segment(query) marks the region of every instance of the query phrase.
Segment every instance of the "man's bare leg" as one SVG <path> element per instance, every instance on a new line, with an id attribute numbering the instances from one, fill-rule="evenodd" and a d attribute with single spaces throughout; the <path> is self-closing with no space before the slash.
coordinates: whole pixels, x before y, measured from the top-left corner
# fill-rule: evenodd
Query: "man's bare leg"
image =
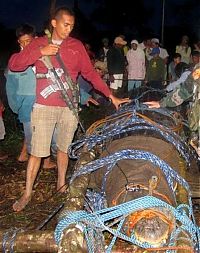
<path id="1" fill-rule="evenodd" d="M 65 183 L 65 179 L 68 165 L 69 157 L 68 159 L 68 154 L 65 153 L 59 150 L 57 152 L 57 160 L 58 172 L 57 189 L 58 190 L 61 192 L 65 192 L 66 188 Z"/>
<path id="2" fill-rule="evenodd" d="M 13 210 L 17 212 L 18 212 L 25 208 L 25 207 L 28 203 L 30 201 L 33 187 L 38 171 L 40 167 L 41 159 L 42 158 L 38 157 L 30 155 L 30 156 L 27 167 L 26 182 L 26 186 L 25 191 L 20 199 L 16 201 L 13 205 Z"/>
<path id="3" fill-rule="evenodd" d="M 20 162 L 23 162 L 28 161 L 28 157 L 27 148 L 25 140 L 24 140 L 20 155 L 19 156 L 17 160 Z"/>
<path id="4" fill-rule="evenodd" d="M 51 162 L 50 156 L 46 158 L 44 158 L 43 164 L 43 168 L 46 169 L 54 169 L 56 167 L 56 163 L 52 161 Z"/>

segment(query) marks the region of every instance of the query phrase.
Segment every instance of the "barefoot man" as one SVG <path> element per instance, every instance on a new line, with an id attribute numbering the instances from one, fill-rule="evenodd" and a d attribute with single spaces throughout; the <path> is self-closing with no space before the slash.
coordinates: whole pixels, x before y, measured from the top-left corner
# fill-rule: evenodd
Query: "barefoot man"
<path id="1" fill-rule="evenodd" d="M 72 140 L 77 127 L 77 118 L 74 113 L 73 106 L 76 102 L 72 91 L 77 89 L 75 81 L 79 73 L 86 79 L 92 83 L 95 89 L 101 92 L 112 101 L 116 108 L 121 104 L 129 101 L 129 99 L 119 99 L 112 95 L 109 89 L 99 76 L 91 64 L 91 62 L 83 45 L 79 40 L 69 37 L 74 25 L 75 20 L 74 13 L 69 8 L 63 7 L 56 10 L 51 20 L 52 30 L 51 43 L 46 36 L 34 39 L 26 48 L 19 53 L 12 55 L 9 61 L 9 69 L 12 71 L 23 71 L 32 64 L 36 67 L 37 86 L 36 87 L 36 101 L 33 107 L 31 119 L 32 130 L 31 155 L 29 159 L 27 168 L 26 185 L 25 191 L 20 199 L 14 203 L 13 207 L 14 211 L 21 211 L 27 205 L 31 198 L 33 185 L 39 169 L 42 157 L 46 157 L 50 155 L 50 144 L 55 125 L 57 130 L 57 163 L 58 171 L 57 190 L 63 193 L 66 189 L 65 182 L 65 178 L 68 165 L 68 159 L 67 150 Z M 67 96 L 75 103 L 67 104 L 62 95 L 64 91 Z M 54 74 L 52 77 L 52 68 L 48 68 L 45 63 L 46 57 L 53 66 Z M 64 85 L 59 87 L 57 80 L 57 75 L 63 81 Z M 73 82 L 73 90 L 68 80 L 66 72 Z"/>

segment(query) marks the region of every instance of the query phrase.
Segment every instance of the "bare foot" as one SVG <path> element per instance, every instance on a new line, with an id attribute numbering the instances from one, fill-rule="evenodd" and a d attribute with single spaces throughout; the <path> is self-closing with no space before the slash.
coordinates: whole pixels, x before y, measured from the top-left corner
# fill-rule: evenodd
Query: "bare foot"
<path id="1" fill-rule="evenodd" d="M 59 185 L 57 185 L 57 191 L 60 193 L 66 193 L 67 188 L 67 184 L 61 186 Z"/>
<path id="2" fill-rule="evenodd" d="M 46 169 L 52 169 L 56 168 L 56 163 L 47 158 L 45 160 L 44 158 L 43 168 Z"/>
<path id="3" fill-rule="evenodd" d="M 22 197 L 13 204 L 13 209 L 15 212 L 19 212 L 23 210 L 29 202 L 31 198 L 32 197 L 26 197 L 23 195 Z"/>
<path id="4" fill-rule="evenodd" d="M 23 154 L 21 153 L 18 158 L 17 157 L 18 162 L 24 162 L 28 161 L 28 154 L 26 153 L 27 154 Z"/>

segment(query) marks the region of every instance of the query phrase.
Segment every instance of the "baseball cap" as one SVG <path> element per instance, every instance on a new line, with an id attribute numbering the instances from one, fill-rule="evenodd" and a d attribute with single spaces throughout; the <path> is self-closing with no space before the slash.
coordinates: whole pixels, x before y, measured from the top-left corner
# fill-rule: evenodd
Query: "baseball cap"
<path id="1" fill-rule="evenodd" d="M 128 43 L 120 37 L 116 37 L 114 40 L 115 45 L 116 44 L 125 45 Z"/>
<path id="2" fill-rule="evenodd" d="M 133 40 L 132 39 L 131 44 L 135 44 L 138 45 L 139 44 L 137 40 Z"/>
<path id="3" fill-rule="evenodd" d="M 160 54 L 160 49 L 158 47 L 154 47 L 156 48 L 153 48 L 150 54 L 151 55 Z"/>
<path id="4" fill-rule="evenodd" d="M 155 43 L 159 44 L 160 43 L 159 40 L 160 39 L 155 38 L 151 39 L 152 44 L 153 43 Z"/>

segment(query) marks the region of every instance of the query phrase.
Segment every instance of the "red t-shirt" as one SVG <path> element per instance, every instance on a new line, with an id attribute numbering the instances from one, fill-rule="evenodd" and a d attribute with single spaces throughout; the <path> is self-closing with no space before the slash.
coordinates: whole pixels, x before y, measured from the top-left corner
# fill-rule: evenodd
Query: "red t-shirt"
<path id="1" fill-rule="evenodd" d="M 71 77 L 75 82 L 79 72 L 86 79 L 91 82 L 94 88 L 102 93 L 107 97 L 111 94 L 111 93 L 105 82 L 101 79 L 99 75 L 95 70 L 92 65 L 88 55 L 82 43 L 78 40 L 71 37 L 69 37 L 64 40 L 60 46 L 59 52 L 63 62 L 67 69 Z M 48 44 L 48 40 L 46 36 L 34 39 L 26 48 L 20 52 L 11 56 L 8 66 L 11 71 L 23 71 L 29 66 L 34 64 L 36 68 L 36 73 L 42 73 L 47 74 L 48 70 L 44 64 L 40 59 L 42 56 L 40 50 L 40 48 Z M 45 88 L 51 84 L 51 80 L 45 78 L 43 79 L 37 79 L 36 94 L 36 102 L 40 104 L 54 106 L 66 106 L 66 104 L 61 97 L 60 91 L 54 92 L 45 99 L 40 93 Z M 55 69 L 59 69 L 61 67 L 55 56 L 51 56 L 51 61 Z"/>

